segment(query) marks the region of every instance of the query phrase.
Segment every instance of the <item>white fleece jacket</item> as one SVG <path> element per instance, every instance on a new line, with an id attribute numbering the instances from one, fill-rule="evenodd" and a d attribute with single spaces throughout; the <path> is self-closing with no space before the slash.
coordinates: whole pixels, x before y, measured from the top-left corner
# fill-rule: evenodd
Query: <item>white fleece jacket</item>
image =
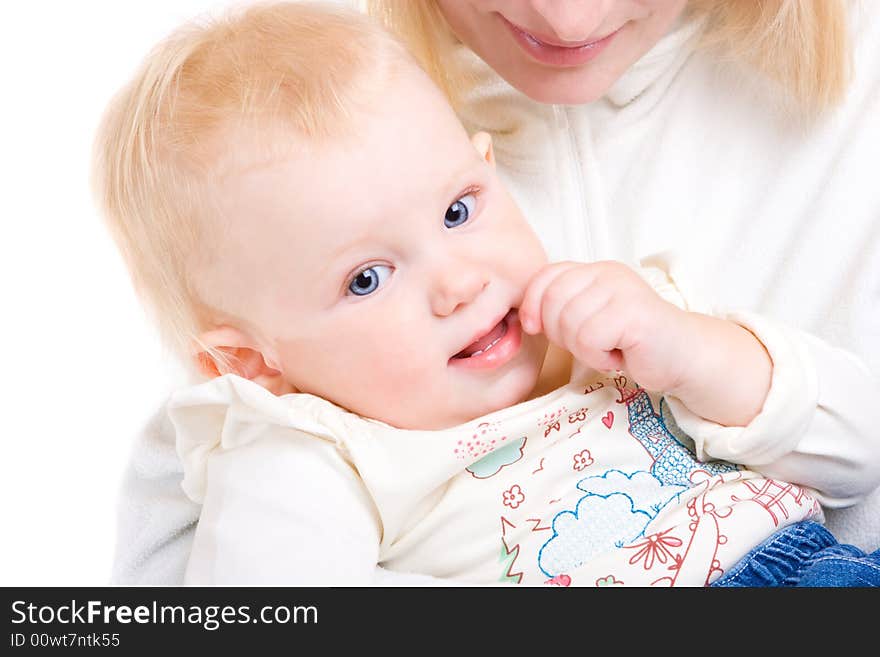
<path id="1" fill-rule="evenodd" d="M 501 176 L 541 237 L 552 259 L 618 259 L 634 264 L 659 251 L 676 264 L 683 280 L 700 284 L 682 292 L 718 313 L 740 310 L 756 312 L 800 330 L 816 377 L 817 411 L 797 452 L 826 458 L 823 472 L 838 504 L 861 502 L 848 509 L 827 509 L 828 526 L 842 539 L 873 550 L 880 546 L 880 491 L 868 496 L 880 472 L 880 430 L 865 422 L 866 410 L 880 398 L 880 189 L 874 181 L 880 142 L 880 5 L 858 3 L 852 22 L 856 39 L 855 76 L 845 103 L 812 125 L 802 125 L 780 111 L 771 85 L 694 47 L 700 26 L 685 23 L 664 38 L 598 102 L 578 107 L 539 105 L 513 89 L 466 49 L 459 51 L 481 80 L 463 112 L 466 128 L 491 132 Z M 117 553 L 111 579 L 114 583 L 181 583 L 199 509 L 181 491 L 182 468 L 174 452 L 174 432 L 161 411 L 136 442 L 120 499 Z M 851 468 L 857 461 L 863 466 L 842 479 L 840 467 Z M 392 584 L 422 583 L 405 579 L 377 580 Z M 784 470 L 772 474 L 783 479 L 793 478 Z"/>

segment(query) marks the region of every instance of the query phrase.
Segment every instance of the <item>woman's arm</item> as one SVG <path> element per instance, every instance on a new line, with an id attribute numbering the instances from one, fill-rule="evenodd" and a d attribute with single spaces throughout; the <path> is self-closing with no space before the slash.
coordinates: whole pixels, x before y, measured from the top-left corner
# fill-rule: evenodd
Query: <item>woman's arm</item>
<path id="1" fill-rule="evenodd" d="M 117 498 L 115 550 L 110 581 L 114 585 L 181 585 L 183 576 L 200 510 L 200 506 L 188 498 L 182 491 L 183 467 L 175 448 L 175 431 L 164 405 L 157 408 L 135 437 Z"/>

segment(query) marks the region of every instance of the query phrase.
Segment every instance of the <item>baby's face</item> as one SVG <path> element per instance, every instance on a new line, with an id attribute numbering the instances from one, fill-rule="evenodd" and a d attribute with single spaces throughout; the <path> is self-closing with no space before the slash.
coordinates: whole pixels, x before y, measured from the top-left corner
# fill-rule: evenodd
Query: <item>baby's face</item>
<path id="1" fill-rule="evenodd" d="M 316 394 L 352 411 L 398 427 L 432 429 L 452 426 L 526 399 L 537 381 L 547 346 L 545 338 L 522 333 L 516 314 L 528 281 L 547 261 L 541 244 L 497 178 L 488 151 L 488 138 L 470 140 L 440 93 L 418 72 L 410 71 L 390 85 L 377 109 L 360 117 L 356 136 L 339 142 L 299 143 L 290 156 L 232 175 L 223 183 L 219 201 L 225 218 L 223 244 L 211 284 L 223 292 L 224 304 L 252 326 L 266 358 L 296 390 Z"/>

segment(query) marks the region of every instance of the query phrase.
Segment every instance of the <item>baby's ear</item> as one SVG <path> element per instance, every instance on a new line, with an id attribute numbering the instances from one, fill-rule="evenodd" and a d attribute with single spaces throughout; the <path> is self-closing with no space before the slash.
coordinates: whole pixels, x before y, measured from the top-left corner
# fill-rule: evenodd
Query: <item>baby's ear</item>
<path id="1" fill-rule="evenodd" d="M 494 168 L 495 165 L 494 151 L 492 145 L 492 138 L 487 132 L 476 132 L 471 138 L 472 143 L 482 158 Z"/>
<path id="2" fill-rule="evenodd" d="M 213 378 L 227 374 L 234 374 L 257 383 L 277 395 L 284 394 L 297 391 L 284 379 L 283 373 L 274 365 L 273 357 L 264 353 L 250 336 L 235 328 L 224 326 L 205 331 L 199 336 L 194 349 L 194 356 L 198 371 L 209 378 Z"/>

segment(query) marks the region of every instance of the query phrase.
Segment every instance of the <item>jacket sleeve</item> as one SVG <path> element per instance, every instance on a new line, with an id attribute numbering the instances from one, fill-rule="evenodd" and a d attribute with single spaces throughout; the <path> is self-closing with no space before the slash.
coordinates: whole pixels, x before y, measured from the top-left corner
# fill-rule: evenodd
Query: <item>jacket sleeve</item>
<path id="1" fill-rule="evenodd" d="M 191 501 L 182 491 L 183 468 L 175 448 L 175 432 L 163 403 L 153 414 L 135 438 L 117 496 L 115 549 L 110 580 L 112 585 L 181 585 L 200 509 L 199 505 Z"/>
<path id="2" fill-rule="evenodd" d="M 696 298 L 673 269 L 669 276 L 689 310 L 710 314 L 738 323 L 754 334 L 767 349 L 774 366 L 770 389 L 761 412 L 746 427 L 727 427 L 709 421 L 691 412 L 675 397 L 666 397 L 670 410 L 681 429 L 693 438 L 700 460 L 718 459 L 743 464 L 767 476 L 810 487 L 824 506 L 842 507 L 857 504 L 880 485 L 880 433 L 874 420 L 873 404 L 880 398 L 880 381 L 857 357 L 816 337 L 757 314 L 725 311 Z"/>

